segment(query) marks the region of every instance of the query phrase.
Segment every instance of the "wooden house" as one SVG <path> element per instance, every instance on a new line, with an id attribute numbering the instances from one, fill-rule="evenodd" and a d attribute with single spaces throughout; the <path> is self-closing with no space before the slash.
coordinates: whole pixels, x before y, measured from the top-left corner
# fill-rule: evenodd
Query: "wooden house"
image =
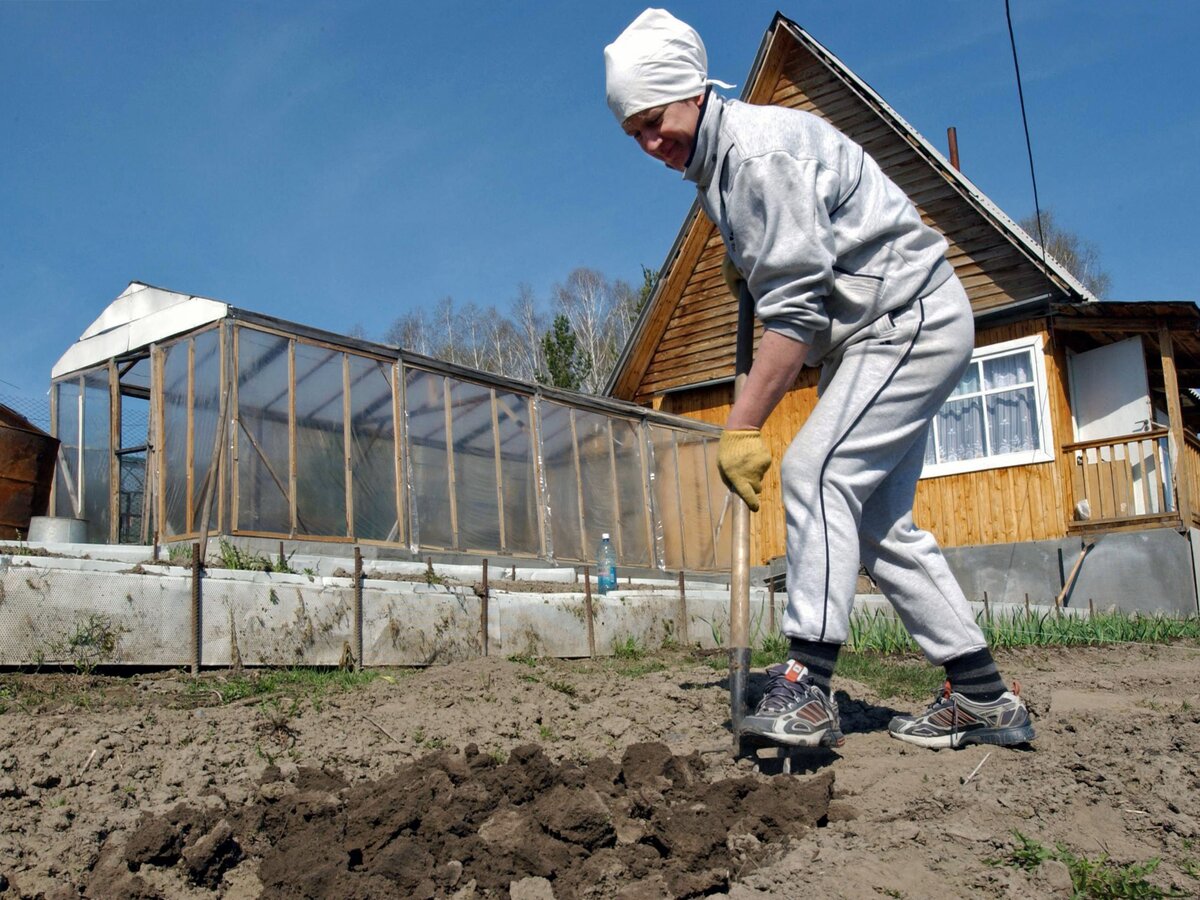
<path id="1" fill-rule="evenodd" d="M 936 534 L 970 598 L 1077 604 L 1195 614 L 1200 461 L 1195 433 L 1200 407 L 1188 387 L 1200 381 L 1200 312 L 1194 303 L 1111 303 L 1098 300 L 837 58 L 794 22 L 777 14 L 766 33 L 742 95 L 747 102 L 803 109 L 822 117 L 863 145 L 949 243 L 948 257 L 969 294 L 976 317 L 976 345 L 971 370 L 935 420 L 915 507 L 916 521 Z M 612 396 L 714 424 L 722 424 L 732 403 L 736 309 L 718 270 L 724 252 L 719 232 L 694 203 L 607 388 Z M 806 369 L 763 429 L 777 461 L 816 403 L 816 369 Z M 752 562 L 763 565 L 784 553 L 784 517 L 776 465 L 766 477 L 763 512 L 752 520 Z"/>

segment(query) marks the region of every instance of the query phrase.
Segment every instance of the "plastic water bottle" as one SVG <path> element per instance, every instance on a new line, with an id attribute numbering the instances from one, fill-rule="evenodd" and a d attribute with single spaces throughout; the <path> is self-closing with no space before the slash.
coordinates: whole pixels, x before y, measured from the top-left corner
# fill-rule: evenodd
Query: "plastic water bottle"
<path id="1" fill-rule="evenodd" d="M 601 594 L 605 594 L 609 591 L 615 589 L 617 585 L 616 578 L 616 554 L 608 533 L 602 533 L 597 554 L 597 575 L 598 589 Z"/>

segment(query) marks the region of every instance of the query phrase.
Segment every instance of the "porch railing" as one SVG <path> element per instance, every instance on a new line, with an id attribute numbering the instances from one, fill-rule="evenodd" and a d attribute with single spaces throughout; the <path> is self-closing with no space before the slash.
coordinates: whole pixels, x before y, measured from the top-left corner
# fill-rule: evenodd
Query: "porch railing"
<path id="1" fill-rule="evenodd" d="M 1118 437 L 1072 443 L 1063 446 L 1064 453 L 1073 458 L 1072 473 L 1072 508 L 1070 513 L 1069 530 L 1076 531 L 1155 524 L 1179 524 L 1178 504 L 1174 494 L 1168 428 L 1156 428 L 1150 431 Z M 1200 446 L 1189 440 L 1184 465 L 1188 488 L 1195 495 Z"/>

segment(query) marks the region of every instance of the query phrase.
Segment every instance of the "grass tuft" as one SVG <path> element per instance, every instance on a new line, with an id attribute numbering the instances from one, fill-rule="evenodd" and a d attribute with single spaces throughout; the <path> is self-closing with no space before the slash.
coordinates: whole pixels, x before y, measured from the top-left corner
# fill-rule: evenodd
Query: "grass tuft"
<path id="1" fill-rule="evenodd" d="M 1014 830 L 1015 843 L 1005 856 L 984 860 L 992 866 L 1006 865 L 1030 872 L 1035 870 L 1047 861 L 1055 860 L 1064 863 L 1070 874 L 1076 897 L 1100 900 L 1134 900 L 1158 900 L 1162 898 L 1189 896 L 1187 894 L 1163 889 L 1151 883 L 1148 878 L 1157 868 L 1162 860 L 1154 858 L 1142 863 L 1117 864 L 1105 854 L 1093 859 L 1076 854 L 1062 843 L 1057 843 L 1051 848 Z"/>

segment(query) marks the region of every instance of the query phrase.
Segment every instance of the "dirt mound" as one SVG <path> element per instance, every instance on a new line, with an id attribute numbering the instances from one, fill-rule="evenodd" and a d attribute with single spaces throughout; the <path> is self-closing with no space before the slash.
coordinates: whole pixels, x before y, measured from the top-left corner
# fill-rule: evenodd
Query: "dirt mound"
<path id="1" fill-rule="evenodd" d="M 788 839 L 821 822 L 828 809 L 834 776 L 828 772 L 808 779 L 746 777 L 706 782 L 700 755 L 676 756 L 661 742 L 630 745 L 619 764 L 603 757 L 586 764 L 552 762 L 537 744 L 518 745 L 503 763 L 469 745 L 462 751 L 439 751 L 406 765 L 387 778 L 350 787 L 335 773 L 302 768 L 293 783 L 279 780 L 279 770 L 268 770 L 258 801 L 232 813 L 181 804 L 163 816 L 144 816 L 123 847 L 103 851 L 86 889 L 89 897 L 151 897 L 157 894 L 138 873 L 150 867 L 181 869 L 194 886 L 212 889 L 245 857 L 257 857 L 264 898 L 472 897 L 551 896 L 558 898 L 701 897 L 726 890 L 734 873 L 745 873 L 775 854 Z"/>

